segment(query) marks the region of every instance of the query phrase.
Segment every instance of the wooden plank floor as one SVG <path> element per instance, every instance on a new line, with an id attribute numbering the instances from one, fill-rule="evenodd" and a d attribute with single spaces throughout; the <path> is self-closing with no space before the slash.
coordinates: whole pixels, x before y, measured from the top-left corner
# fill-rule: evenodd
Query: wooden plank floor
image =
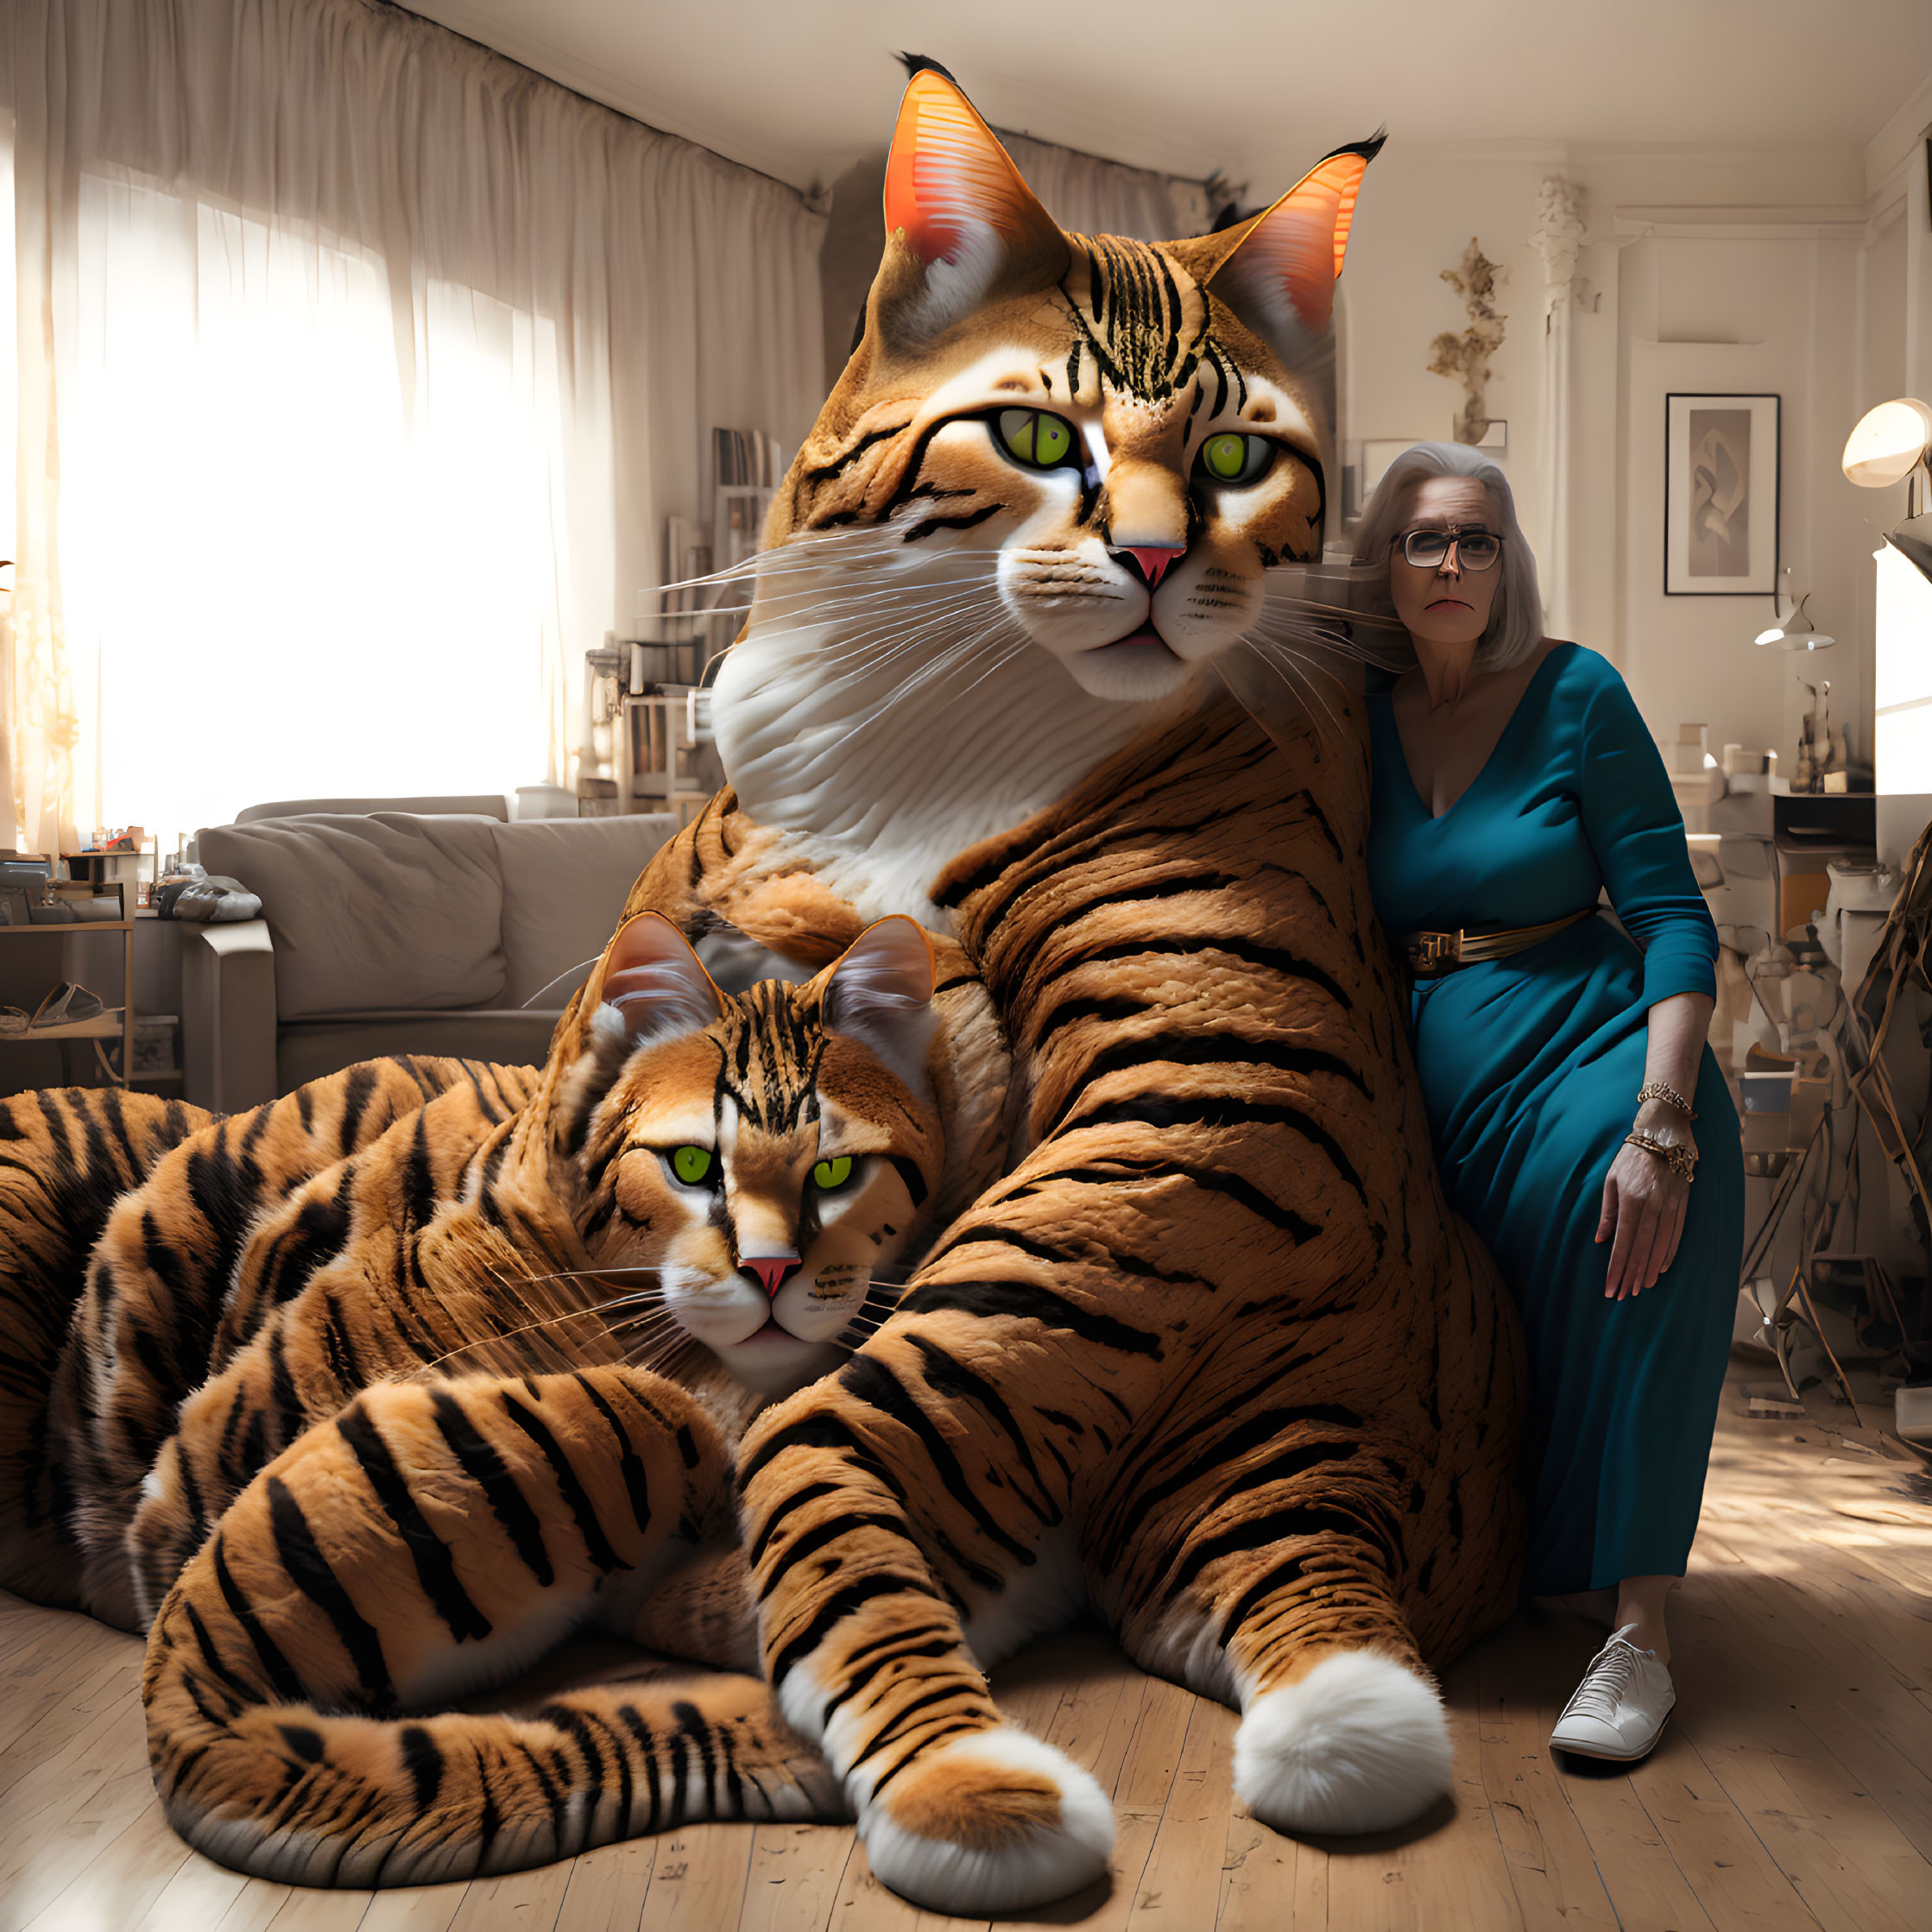
<path id="1" fill-rule="evenodd" d="M 1295 1842 L 1255 1824 L 1230 1797 L 1231 1714 L 1138 1672 L 1096 1634 L 1078 1634 L 1036 1648 L 995 1678 L 1007 1709 L 1087 1764 L 1114 1796 L 1120 1832 L 1113 1880 L 1031 1921 L 1109 1932 L 1396 1932 L 1518 1928 L 1687 1932 L 1928 1932 L 1932 1927 L 1932 1479 L 1815 1390 L 1804 1423 L 1746 1420 L 1741 1382 L 1765 1371 L 1733 1371 L 1692 1575 L 1674 1601 L 1678 1711 L 1658 1752 L 1634 1771 L 1556 1770 L 1544 1746 L 1550 1723 L 1597 1638 L 1582 1626 L 1519 1619 L 1461 1661 L 1447 1680 L 1458 1757 L 1455 1794 L 1412 1832 L 1367 1841 Z M 847 1828 L 710 1826 L 599 1851 L 567 1864 L 498 1879 L 385 1894 L 301 1892 L 231 1874 L 188 1852 L 164 1826 L 148 1783 L 136 1693 L 140 1647 L 134 1638 L 0 1594 L 0 1932 L 928 1932 L 971 1923 L 919 1912 L 877 1885 Z"/>

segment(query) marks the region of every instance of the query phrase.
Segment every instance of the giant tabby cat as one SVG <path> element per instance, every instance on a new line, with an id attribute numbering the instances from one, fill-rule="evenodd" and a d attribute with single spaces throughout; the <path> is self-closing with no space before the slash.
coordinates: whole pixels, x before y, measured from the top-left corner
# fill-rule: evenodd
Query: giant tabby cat
<path id="1" fill-rule="evenodd" d="M 227 1122 L 142 1097 L 79 1092 L 22 1095 L 0 1108 L 13 1152 L 0 1194 L 8 1348 L 0 1579 L 149 1632 L 144 1690 L 157 1786 L 176 1828 L 224 1863 L 310 1883 L 399 1884 L 532 1863 L 688 1816 L 797 1816 L 837 1807 L 815 1754 L 777 1722 L 755 1676 L 576 1689 L 525 1718 L 450 1712 L 451 1702 L 508 1677 L 590 1623 L 746 1664 L 749 1620 L 732 1548 L 731 1444 L 757 1402 L 820 1373 L 920 1228 L 942 1174 L 942 1142 L 925 1065 L 933 1017 L 931 950 L 910 919 L 881 921 L 807 987 L 770 983 L 724 997 L 668 922 L 649 914 L 626 924 L 597 971 L 592 1021 L 543 1109 L 534 1072 L 442 1060 L 370 1063 Z"/>
<path id="2" fill-rule="evenodd" d="M 1507 1610 L 1516 1551 L 1517 1338 L 1494 1270 L 1443 1206 L 1406 1057 L 1398 987 L 1367 893 L 1361 748 L 1258 695 L 1250 649 L 1277 626 L 1269 571 L 1320 547 L 1325 426 L 1313 382 L 1369 144 L 1335 154 L 1266 212 L 1215 237 L 1157 246 L 1061 231 L 950 79 L 921 64 L 907 88 L 887 167 L 886 251 L 859 347 L 778 496 L 749 623 L 718 679 L 717 731 L 732 787 L 652 863 L 627 910 L 660 912 L 692 939 L 723 923 L 794 962 L 825 969 L 879 916 L 917 917 L 944 957 L 931 1072 L 946 1146 L 926 1224 L 942 1234 L 894 1310 L 843 1367 L 754 1418 L 739 1451 L 740 1506 L 762 1660 L 784 1717 L 823 1753 L 884 1881 L 934 1907 L 982 1915 L 1050 1900 L 1104 1871 L 1113 1831 L 1107 1796 L 1067 1755 L 1005 1722 L 982 1672 L 1031 1637 L 1092 1607 L 1144 1665 L 1241 1706 L 1235 1784 L 1258 1817 L 1295 1830 L 1366 1831 L 1412 1818 L 1448 1789 L 1451 1754 L 1431 1670 Z M 369 1883 L 498 1868 L 651 1826 L 679 1796 L 755 1811 L 741 1765 L 806 1802 L 822 1788 L 749 1686 L 642 1727 L 571 1701 L 533 1719 L 398 1720 L 385 1699 L 452 1689 L 414 1643 L 400 1677 L 366 1634 L 375 1581 L 314 1563 L 283 1493 L 346 1479 L 389 1500 L 382 1588 L 401 1578 L 445 1664 L 480 1638 L 447 1586 L 443 1484 L 483 1481 L 409 1386 L 298 1438 L 227 1506 L 261 1567 L 237 1571 L 220 1537 L 200 1548 L 158 1619 L 149 1677 L 152 1738 L 172 1816 L 219 1857 L 279 1876 Z M 444 1167 L 402 1122 L 359 1229 L 382 1248 L 376 1300 L 414 1367 L 464 1329 L 417 1311 L 515 1254 L 520 1273 L 582 1272 L 585 1243 L 546 1204 L 571 1160 L 582 1069 L 596 1065 L 610 959 L 564 1021 L 528 1099 Z M 320 1310 L 313 1351 L 254 1355 L 252 1394 L 205 1417 L 215 1462 L 155 1465 L 151 1546 L 186 1553 L 209 1476 L 256 1414 L 306 1421 L 302 1376 L 318 1373 L 328 1416 L 350 1394 L 362 1343 Z M 618 1425 L 583 1397 L 577 1494 L 545 1486 L 543 1522 L 603 1522 L 637 1476 L 624 1450 L 647 1427 L 597 1380 Z M 718 1591 L 683 1598 L 698 1605 L 670 1646 L 729 1661 L 736 1629 Z M 325 1182 L 271 1238 L 335 1252 Z M 369 1430 L 420 1455 L 424 1482 L 372 1451 Z M 256 1639 L 264 1603 L 290 1619 L 290 1648 Z M 494 1414 L 477 1443 L 502 1460 L 518 1444 Z M 741 1736 L 725 1770 L 704 1744 Z M 266 1252 L 236 1280 L 275 1278 Z"/>
<path id="3" fill-rule="evenodd" d="M 719 918 L 797 959 L 824 960 L 869 917 L 908 911 L 957 941 L 982 973 L 1013 1049 L 1013 1166 L 940 1240 L 891 1317 L 843 1369 L 757 1418 L 740 1452 L 744 1515 L 768 1676 L 792 1726 L 821 1744 L 858 1817 L 874 1872 L 922 1904 L 982 1915 L 1047 1900 L 1094 1878 L 1109 1858 L 1109 1804 L 1084 1769 L 1004 1720 L 982 1672 L 1033 1635 L 1095 1609 L 1141 1664 L 1241 1708 L 1234 1781 L 1255 1815 L 1288 1829 L 1359 1832 L 1402 1824 L 1447 1791 L 1452 1753 L 1430 1669 L 1507 1613 L 1521 1525 L 1513 1484 L 1519 1347 L 1494 1269 L 1443 1202 L 1404 1039 L 1401 992 L 1373 918 L 1363 860 L 1367 791 L 1360 740 L 1269 700 L 1255 644 L 1279 633 L 1270 570 L 1320 550 L 1326 429 L 1315 382 L 1369 143 L 1336 152 L 1266 212 L 1213 237 L 1155 246 L 1056 227 L 950 76 L 915 61 L 887 167 L 887 244 L 860 343 L 774 506 L 749 622 L 717 679 L 717 737 L 734 791 L 650 868 L 635 896 L 694 931 Z"/>

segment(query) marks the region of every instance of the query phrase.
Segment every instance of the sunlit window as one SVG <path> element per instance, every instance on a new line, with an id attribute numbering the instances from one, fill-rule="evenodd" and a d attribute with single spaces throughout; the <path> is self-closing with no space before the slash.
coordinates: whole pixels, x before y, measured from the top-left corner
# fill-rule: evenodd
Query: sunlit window
<path id="1" fill-rule="evenodd" d="M 1888 543 L 1877 552 L 1875 724 L 1876 790 L 1885 794 L 1932 793 L 1932 584 L 1905 555 Z"/>
<path id="2" fill-rule="evenodd" d="M 17 331 L 15 201 L 11 116 L 0 111 L 0 558 L 13 559 L 17 555 L 17 467 L 14 459 L 17 441 Z M 13 569 L 0 570 L 0 609 L 5 609 L 16 578 Z"/>
<path id="3" fill-rule="evenodd" d="M 553 722 L 560 716 L 565 502 L 556 332 L 551 321 L 443 281 L 395 287 L 380 256 L 323 233 L 134 182 L 85 177 L 80 216 L 79 384 L 62 400 L 61 563 L 69 647 L 82 693 L 98 679 L 102 821 L 174 833 L 225 820 L 249 802 L 302 796 L 501 791 L 549 775 Z"/>

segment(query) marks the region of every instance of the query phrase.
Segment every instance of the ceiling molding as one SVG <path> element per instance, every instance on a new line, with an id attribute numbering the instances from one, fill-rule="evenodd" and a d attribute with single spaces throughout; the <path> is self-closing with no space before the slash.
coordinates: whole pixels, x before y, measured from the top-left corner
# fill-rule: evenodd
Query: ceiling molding
<path id="1" fill-rule="evenodd" d="M 1887 178 L 1916 154 L 1932 123 L 1932 73 L 1928 73 L 1910 95 L 1888 119 L 1864 149 L 1864 168 L 1868 195 L 1878 193 Z"/>
<path id="2" fill-rule="evenodd" d="M 1865 206 L 1840 205 L 1807 206 L 1618 206 L 1613 216 L 1614 232 L 1626 237 L 1674 239 L 1820 240 L 1864 241 L 1869 219 Z"/>
<path id="3" fill-rule="evenodd" d="M 1296 179 L 1323 149 L 1386 123 L 1394 142 L 1381 165 L 1503 162 L 1548 170 L 1681 157 L 1688 169 L 1773 151 L 1779 172 L 1763 186 L 1627 186 L 1621 196 L 1817 193 L 1850 200 L 1866 191 L 1861 167 L 1877 123 L 1917 125 L 1903 101 L 1932 63 L 1932 7 L 1924 0 L 1862 0 L 1836 9 L 1804 0 L 1466 0 L 1449 33 L 1430 0 L 1386 0 L 1390 32 L 1364 35 L 1346 9 L 1281 6 L 1280 0 L 1219 0 L 1213 28 L 1241 57 L 1210 85 L 1177 85 L 1170 66 L 1146 52 L 1173 39 L 1171 0 L 1109 0 L 1108 26 L 1074 79 L 1043 50 L 1038 1 L 822 0 L 806 9 L 761 0 L 713 0 L 704 7 L 646 0 L 392 0 L 653 127 L 678 135 L 802 189 L 833 179 L 889 133 L 904 81 L 893 50 L 911 44 L 946 60 L 992 123 L 1153 172 L 1200 180 L 1217 167 L 1265 188 Z"/>

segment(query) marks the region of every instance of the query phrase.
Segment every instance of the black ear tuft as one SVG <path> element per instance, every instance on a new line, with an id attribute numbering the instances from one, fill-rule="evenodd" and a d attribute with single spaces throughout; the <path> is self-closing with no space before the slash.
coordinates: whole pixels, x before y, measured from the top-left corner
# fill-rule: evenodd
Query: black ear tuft
<path id="1" fill-rule="evenodd" d="M 957 79 L 945 66 L 926 56 L 901 50 L 898 56 L 909 79 L 921 72 L 929 71 L 935 72 L 955 86 L 958 85 Z"/>

